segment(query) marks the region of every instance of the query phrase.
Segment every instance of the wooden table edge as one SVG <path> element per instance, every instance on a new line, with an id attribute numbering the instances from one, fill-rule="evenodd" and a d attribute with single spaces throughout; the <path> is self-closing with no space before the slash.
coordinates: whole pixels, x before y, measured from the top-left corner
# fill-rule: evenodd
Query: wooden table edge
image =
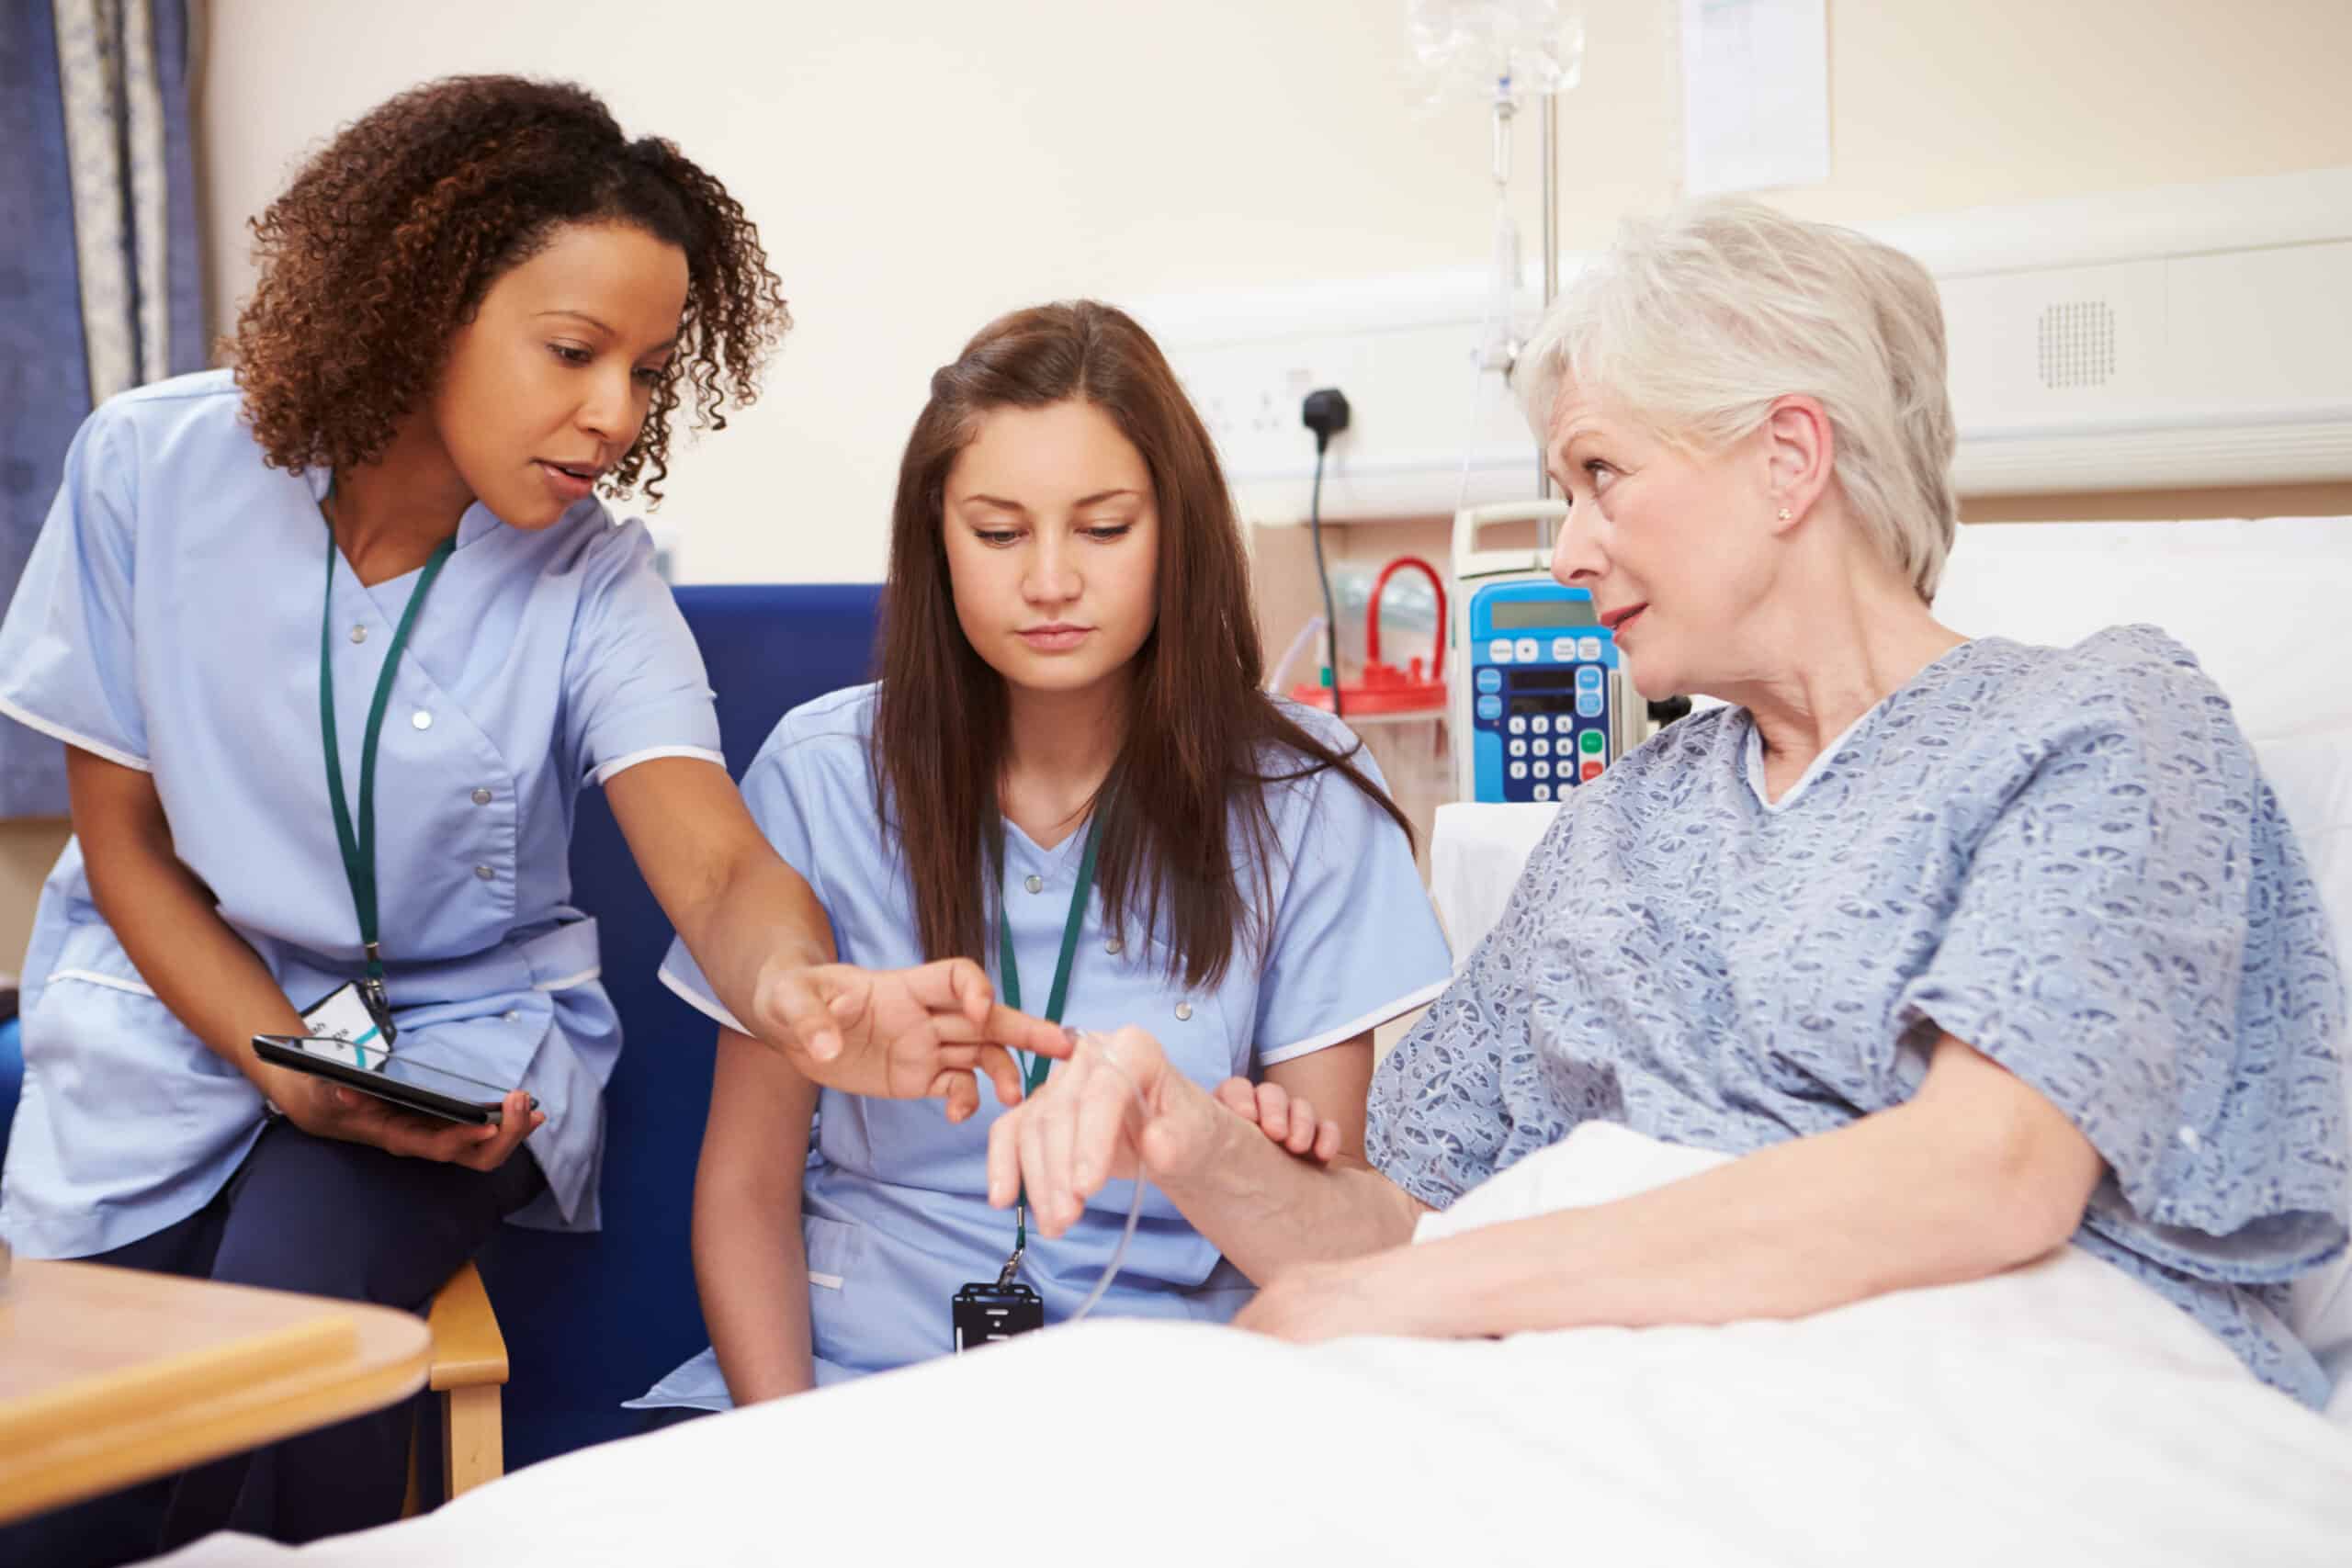
<path id="1" fill-rule="evenodd" d="M 423 1319 L 364 1303 L 321 1303 L 357 1314 L 399 1315 L 416 1325 L 416 1345 L 413 1353 L 397 1360 L 370 1362 L 354 1372 L 286 1393 L 280 1383 L 317 1375 L 312 1371 L 255 1384 L 236 1395 L 198 1402 L 151 1419 L 129 1438 L 72 1445 L 61 1453 L 41 1453 L 0 1473 L 0 1523 L 9 1522 L 389 1406 L 424 1389 L 431 1367 L 431 1339 Z M 122 1449 L 136 1449 L 136 1457 L 125 1463 Z"/>

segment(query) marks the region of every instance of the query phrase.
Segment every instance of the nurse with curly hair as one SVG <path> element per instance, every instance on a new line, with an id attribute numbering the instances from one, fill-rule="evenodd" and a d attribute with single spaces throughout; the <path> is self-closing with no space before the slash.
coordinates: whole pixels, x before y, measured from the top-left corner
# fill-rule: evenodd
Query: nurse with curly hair
<path id="1" fill-rule="evenodd" d="M 480 76 L 431 83 L 386 102 L 327 142 L 254 225 L 263 273 L 229 346 L 235 367 L 132 390 L 96 410 L 69 450 L 62 488 L 0 634 L 0 711 L 65 742 L 74 835 L 44 889 L 25 973 L 25 1086 L 0 1190 L 0 1227 L 15 1250 L 418 1308 L 503 1222 L 594 1228 L 605 1085 L 622 1042 L 598 973 L 596 926 L 568 905 L 567 842 L 579 789 L 600 784 L 652 890 L 726 1005 L 804 1073 L 854 1093 L 943 1094 L 958 1119 L 978 1105 L 977 1073 L 1018 1094 L 1004 1044 L 1065 1055 L 1060 1033 L 995 1005 L 983 972 L 963 960 L 884 974 L 836 965 L 825 911 L 754 826 L 725 770 L 705 669 L 638 523 L 616 520 L 604 498 L 659 493 L 680 408 L 706 428 L 748 400 L 789 318 L 752 224 L 718 182 L 663 140 L 627 138 L 594 95 L 571 85 Z M 145 1553 L 228 1524 L 293 1541 L 390 1520 L 401 1506 L 410 1412 L 403 1405 L 33 1524 L 30 1562 L 94 1562 Z M 436 1122 L 259 1060 L 253 1037 L 334 1032 L 510 1091 L 493 1125 Z"/>

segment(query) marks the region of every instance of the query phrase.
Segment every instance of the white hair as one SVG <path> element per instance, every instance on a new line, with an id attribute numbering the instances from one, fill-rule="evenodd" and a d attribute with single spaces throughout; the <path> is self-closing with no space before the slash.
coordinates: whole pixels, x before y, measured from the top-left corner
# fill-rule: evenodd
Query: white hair
<path id="1" fill-rule="evenodd" d="M 1948 389 L 1944 324 L 1934 280 L 1914 258 L 1848 229 L 1796 220 L 1747 198 L 1710 198 L 1685 203 L 1657 220 L 1629 220 L 1612 248 L 1577 277 L 1533 335 L 1514 373 L 1522 408 L 1544 442 L 1563 384 L 1623 411 L 1672 444 L 1713 452 L 1756 431 L 1777 398 L 1800 392 L 1819 400 L 1833 424 L 1836 478 L 1861 526 L 1926 601 L 1932 601 L 1958 523 L 1951 472 L 1957 437 Z"/>

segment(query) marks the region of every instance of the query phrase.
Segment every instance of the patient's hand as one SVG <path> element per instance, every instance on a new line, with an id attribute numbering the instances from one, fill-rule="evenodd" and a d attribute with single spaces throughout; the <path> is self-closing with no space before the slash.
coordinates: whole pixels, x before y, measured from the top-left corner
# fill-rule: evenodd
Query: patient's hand
<path id="1" fill-rule="evenodd" d="M 1205 1092 L 1169 1064 L 1160 1043 L 1141 1029 L 1125 1028 L 1110 1036 L 1088 1035 L 1039 1089 L 996 1120 L 989 1128 L 987 1193 L 992 1205 L 1008 1209 L 1023 1191 L 1039 1235 L 1057 1238 L 1078 1221 L 1085 1202 L 1112 1179 L 1133 1179 L 1139 1174 L 1155 1180 L 1196 1169 L 1215 1150 L 1225 1115 Z"/>
<path id="2" fill-rule="evenodd" d="M 1313 1104 L 1303 1096 L 1295 1098 L 1277 1083 L 1258 1083 L 1238 1077 L 1228 1078 L 1215 1090 L 1215 1100 L 1231 1111 L 1256 1125 L 1268 1139 L 1293 1155 L 1328 1167 L 1340 1150 L 1341 1132 L 1338 1122 L 1327 1119 L 1317 1121 Z"/>

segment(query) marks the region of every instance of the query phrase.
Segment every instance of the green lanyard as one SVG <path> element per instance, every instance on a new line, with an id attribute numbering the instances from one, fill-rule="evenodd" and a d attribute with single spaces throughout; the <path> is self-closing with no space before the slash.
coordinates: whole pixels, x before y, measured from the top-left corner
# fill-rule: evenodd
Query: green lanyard
<path id="1" fill-rule="evenodd" d="M 346 799 L 341 771 L 332 666 L 334 647 L 333 583 L 337 547 L 330 526 L 326 559 L 326 592 L 322 624 L 320 687 L 325 770 L 341 853 L 367 957 L 367 977 L 362 992 L 389 1045 L 395 1035 L 383 983 L 385 972 L 380 954 L 375 853 L 374 780 L 379 740 L 397 668 L 422 604 L 455 547 L 455 536 L 441 541 L 425 563 L 387 651 L 370 708 L 361 760 L 356 831 Z"/>
<path id="2" fill-rule="evenodd" d="M 1057 966 L 1044 1015 L 1048 1022 L 1060 1023 L 1066 1003 L 1069 979 L 1093 882 L 1096 862 L 1098 818 L 1089 825 L 1065 926 Z M 1000 988 L 1005 1005 L 1017 1010 L 1022 1007 L 1020 981 L 1011 926 L 1002 896 L 1000 891 L 999 929 Z M 1029 1060 L 1024 1085 L 1024 1099 L 1041 1088 L 1050 1071 L 1051 1060 L 1041 1055 Z M 1025 1247 L 1025 1192 L 1017 1206 L 1016 1243 L 1012 1259 L 1006 1265 L 1004 1279 L 1010 1280 Z M 1002 840 L 1000 832 L 997 859 L 1001 876 L 1003 863 Z"/>

